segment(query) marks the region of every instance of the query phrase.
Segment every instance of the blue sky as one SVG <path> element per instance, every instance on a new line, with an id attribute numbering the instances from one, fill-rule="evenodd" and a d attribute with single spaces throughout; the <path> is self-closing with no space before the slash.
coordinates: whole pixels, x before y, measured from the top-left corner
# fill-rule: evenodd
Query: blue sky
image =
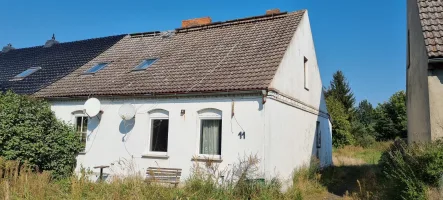
<path id="1" fill-rule="evenodd" d="M 92 0 L 58 1 L 52 0 L 48 1 L 0 0 L 0 46 L 10 43 L 17 48 L 41 45 L 55 33 L 58 40 L 62 42 L 127 33 L 174 29 L 182 25 L 180 20 L 206 16 L 212 17 L 213 21 L 222 21 L 232 19 L 264 14 L 267 9 L 278 8 L 283 11 L 293 11 L 308 8 L 323 85 L 328 85 L 333 73 L 337 70 L 342 70 L 347 77 L 358 101 L 367 99 L 374 104 L 386 101 L 394 92 L 405 89 L 405 54 L 406 6 L 404 0 L 369 0 L 361 1 L 341 0 L 337 1 L 325 0 L 290 0 L 272 1 L 250 0 L 244 1 L 234 0 L 212 1 L 126 1 L 98 1 Z"/>

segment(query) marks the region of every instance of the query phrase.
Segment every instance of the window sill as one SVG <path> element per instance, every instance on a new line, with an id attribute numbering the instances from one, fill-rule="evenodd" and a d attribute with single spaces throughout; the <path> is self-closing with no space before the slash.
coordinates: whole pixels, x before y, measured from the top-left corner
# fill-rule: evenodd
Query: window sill
<path id="1" fill-rule="evenodd" d="M 167 159 L 170 157 L 167 155 L 151 154 L 144 154 L 140 156 L 143 158 L 154 158 L 163 159 Z"/>
<path id="2" fill-rule="evenodd" d="M 207 161 L 218 162 L 222 162 L 223 160 L 221 156 L 217 156 L 201 155 L 197 155 L 199 156 L 195 156 L 190 160 L 195 161 L 203 162 Z"/>
<path id="3" fill-rule="evenodd" d="M 78 155 L 85 155 L 87 153 L 85 152 L 79 152 Z"/>

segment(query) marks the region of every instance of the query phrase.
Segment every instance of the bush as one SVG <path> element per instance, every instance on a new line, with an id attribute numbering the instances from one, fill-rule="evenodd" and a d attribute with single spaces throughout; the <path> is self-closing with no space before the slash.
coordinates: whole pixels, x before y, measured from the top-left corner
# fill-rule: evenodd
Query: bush
<path id="1" fill-rule="evenodd" d="M 40 171 L 51 171 L 54 178 L 70 176 L 76 164 L 76 157 L 78 153 L 82 148 L 80 141 L 72 127 L 64 123 L 57 120 L 49 105 L 45 101 L 15 94 L 10 92 L 0 95 L 0 155 L 8 160 L 18 160 L 22 162 L 27 161 L 31 167 Z"/>
<path id="2" fill-rule="evenodd" d="M 326 102 L 328 111 L 331 116 L 332 120 L 332 143 L 334 147 L 342 147 L 346 145 L 353 144 L 354 141 L 352 136 L 350 132 L 351 128 L 351 124 L 349 121 L 349 115 L 345 109 L 345 107 L 336 99 L 332 96 L 326 98 Z"/>
<path id="3" fill-rule="evenodd" d="M 421 145 L 416 146 L 416 145 L 409 146 L 402 140 L 396 140 L 392 146 L 385 152 L 383 154 L 379 162 L 381 169 L 386 180 L 385 183 L 385 187 L 388 188 L 386 194 L 388 199 L 426 199 L 426 193 L 427 187 L 425 183 L 430 183 L 425 179 L 429 179 L 430 174 L 427 170 L 427 166 L 431 163 L 437 163 L 432 161 L 434 159 L 427 160 L 422 156 L 428 154 L 419 150 Z M 443 165 L 440 165 L 441 170 L 443 166 Z M 425 146 L 421 146 L 426 148 Z"/>

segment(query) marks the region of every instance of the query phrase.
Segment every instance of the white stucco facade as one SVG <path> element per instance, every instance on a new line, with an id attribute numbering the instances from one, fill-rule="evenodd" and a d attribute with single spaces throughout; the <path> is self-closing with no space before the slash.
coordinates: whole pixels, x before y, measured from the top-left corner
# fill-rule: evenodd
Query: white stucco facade
<path id="1" fill-rule="evenodd" d="M 278 177 L 283 180 L 290 180 L 293 170 L 309 164 L 310 160 L 318 155 L 322 166 L 332 164 L 332 142 L 331 127 L 322 91 L 322 86 L 307 12 L 306 11 L 282 60 L 268 91 L 258 91 L 248 94 L 230 93 L 220 94 L 167 97 L 117 97 L 113 98 L 96 96 L 102 103 L 101 108 L 103 112 L 100 116 L 89 119 L 85 153 L 78 155 L 77 171 L 82 166 L 91 169 L 95 166 L 106 165 L 112 166 L 104 172 L 112 174 L 120 174 L 137 171 L 143 172 L 149 167 L 182 168 L 182 181 L 190 175 L 193 164 L 199 156 L 200 132 L 200 120 L 205 117 L 213 117 L 222 119 L 221 138 L 221 156 L 210 157 L 220 164 L 220 169 L 228 168 L 246 155 L 256 155 L 260 160 L 259 168 L 262 178 Z M 151 118 L 169 119 L 168 142 L 168 149 L 166 154 L 155 154 L 149 151 L 151 132 Z M 80 112 L 86 99 L 69 100 L 59 100 L 53 99 L 49 101 L 57 117 L 69 123 L 74 123 L 75 115 Z M 118 114 L 119 108 L 126 103 L 131 103 L 137 109 L 135 120 L 123 121 Z M 238 136 L 241 131 L 245 132 L 245 138 Z M 306 77 L 309 82 L 304 85 Z M 123 161 L 128 164 L 122 165 Z"/>

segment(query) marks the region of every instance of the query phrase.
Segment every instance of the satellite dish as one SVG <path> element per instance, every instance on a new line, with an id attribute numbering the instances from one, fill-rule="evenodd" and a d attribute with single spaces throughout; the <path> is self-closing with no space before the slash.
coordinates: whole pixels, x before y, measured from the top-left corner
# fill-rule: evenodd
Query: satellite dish
<path id="1" fill-rule="evenodd" d="M 124 120 L 129 120 L 133 118 L 134 118 L 135 114 L 136 114 L 136 110 L 134 106 L 132 104 L 126 103 L 120 107 L 119 112 L 120 117 Z"/>
<path id="2" fill-rule="evenodd" d="M 91 98 L 87 100 L 84 105 L 84 109 L 86 113 L 89 117 L 93 117 L 97 115 L 100 111 L 101 107 L 101 105 L 100 101 L 96 98 Z"/>

